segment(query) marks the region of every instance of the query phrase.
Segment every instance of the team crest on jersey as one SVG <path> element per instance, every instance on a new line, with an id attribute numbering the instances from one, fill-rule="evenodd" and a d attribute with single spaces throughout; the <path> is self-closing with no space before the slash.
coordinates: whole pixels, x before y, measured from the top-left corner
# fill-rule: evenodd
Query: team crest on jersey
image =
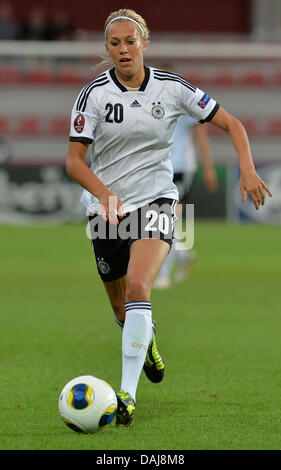
<path id="1" fill-rule="evenodd" d="M 110 270 L 110 267 L 103 259 L 104 258 L 99 259 L 98 264 L 97 262 L 99 270 L 104 274 L 108 274 Z"/>
<path id="2" fill-rule="evenodd" d="M 83 115 L 82 114 L 78 114 L 74 121 L 74 127 L 77 133 L 81 133 L 83 131 L 85 124 L 85 119 Z"/>
<path id="3" fill-rule="evenodd" d="M 165 111 L 163 107 L 159 101 L 157 104 L 153 103 L 153 106 L 151 110 L 152 116 L 156 119 L 162 119 L 164 117 L 165 113 Z"/>

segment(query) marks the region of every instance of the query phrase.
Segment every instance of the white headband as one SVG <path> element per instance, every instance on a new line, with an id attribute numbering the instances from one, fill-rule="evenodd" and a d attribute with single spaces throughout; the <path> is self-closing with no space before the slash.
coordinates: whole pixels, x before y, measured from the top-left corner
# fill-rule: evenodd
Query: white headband
<path id="1" fill-rule="evenodd" d="M 105 37 L 107 32 L 107 31 L 110 24 L 115 21 L 118 20 L 122 19 L 131 21 L 135 23 L 140 29 L 141 30 L 144 37 L 145 37 L 145 33 L 143 28 L 142 27 L 138 22 L 133 19 L 129 17 L 123 16 L 119 16 L 117 17 L 112 19 L 107 25 L 105 29 Z"/>

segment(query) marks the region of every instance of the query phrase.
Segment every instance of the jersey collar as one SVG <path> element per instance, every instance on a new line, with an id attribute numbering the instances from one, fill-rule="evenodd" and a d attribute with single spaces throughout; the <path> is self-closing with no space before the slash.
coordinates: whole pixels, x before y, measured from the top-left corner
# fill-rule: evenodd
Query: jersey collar
<path id="1" fill-rule="evenodd" d="M 122 92 L 126 92 L 128 91 L 127 89 L 118 79 L 115 72 L 115 68 L 114 67 L 108 71 L 113 81 L 116 85 Z M 145 72 L 145 76 L 143 81 L 138 91 L 145 91 L 147 85 L 150 77 L 150 70 L 148 67 L 144 66 Z"/>

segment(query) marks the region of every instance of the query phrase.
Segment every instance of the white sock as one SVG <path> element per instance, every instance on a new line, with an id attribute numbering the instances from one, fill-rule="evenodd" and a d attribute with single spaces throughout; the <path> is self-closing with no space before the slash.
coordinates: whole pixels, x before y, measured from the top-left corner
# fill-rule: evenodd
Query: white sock
<path id="1" fill-rule="evenodd" d="M 150 302 L 144 301 L 125 302 L 126 316 L 123 330 L 122 341 L 122 374 L 121 389 L 126 391 L 136 400 L 136 392 L 140 375 L 142 370 L 145 359 L 147 353 L 147 349 L 152 337 L 152 319 L 151 306 Z"/>

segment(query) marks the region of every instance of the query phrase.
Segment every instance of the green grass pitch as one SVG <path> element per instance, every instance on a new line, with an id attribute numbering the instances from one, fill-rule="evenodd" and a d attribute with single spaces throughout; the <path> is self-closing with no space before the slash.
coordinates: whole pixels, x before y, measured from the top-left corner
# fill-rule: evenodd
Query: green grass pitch
<path id="1" fill-rule="evenodd" d="M 0 367 L 1 400 L 0 449 L 11 450 L 122 450 L 201 450 L 253 450 L 280 449 L 281 445 L 280 292 L 280 250 L 281 226 L 237 225 L 198 221 L 195 225 L 195 247 L 197 258 L 188 281 L 165 291 L 152 291 L 153 315 L 157 322 L 158 347 L 166 362 L 166 374 L 163 383 L 151 384 L 142 373 L 139 383 L 135 419 L 131 428 L 117 428 L 113 425 L 95 435 L 78 435 L 65 426 L 58 413 L 57 405 L 59 394 L 66 382 L 79 375 L 93 374 L 109 382 L 115 390 L 119 390 L 121 374 L 121 332 L 116 325 L 102 284 L 98 277 L 89 241 L 86 237 L 84 225 L 65 225 L 57 227 L 0 227 L 1 246 L 0 283 L 1 322 Z"/>

